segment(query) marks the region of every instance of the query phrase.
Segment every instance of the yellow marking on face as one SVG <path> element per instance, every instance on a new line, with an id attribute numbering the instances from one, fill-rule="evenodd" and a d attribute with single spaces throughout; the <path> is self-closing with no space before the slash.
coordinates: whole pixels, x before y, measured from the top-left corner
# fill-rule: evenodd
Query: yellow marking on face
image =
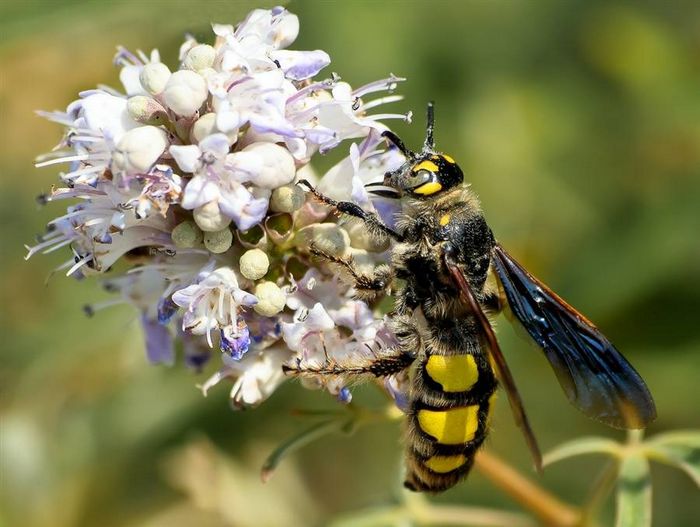
<path id="1" fill-rule="evenodd" d="M 446 456 L 433 456 L 426 460 L 424 464 L 432 471 L 438 473 L 445 473 L 450 472 L 462 466 L 466 461 L 466 457 L 461 454 L 460 455 Z"/>
<path id="2" fill-rule="evenodd" d="M 414 193 L 424 195 L 430 195 L 436 193 L 442 189 L 442 185 L 437 182 L 429 182 L 420 186 L 413 190 Z"/>
<path id="3" fill-rule="evenodd" d="M 445 226 L 449 223 L 451 218 L 450 214 L 444 214 L 439 220 L 440 227 L 441 226 Z"/>
<path id="4" fill-rule="evenodd" d="M 451 156 L 443 154 L 442 156 L 447 162 L 451 164 L 455 164 L 455 161 Z"/>
<path id="5" fill-rule="evenodd" d="M 445 392 L 463 392 L 468 390 L 478 381 L 478 369 L 473 356 L 468 354 L 447 356 L 432 355 L 428 358 L 425 368 L 431 379 L 440 384 Z"/>
<path id="6" fill-rule="evenodd" d="M 478 415 L 479 405 L 473 405 L 474 406 L 461 407 L 443 410 L 430 410 L 422 409 L 418 411 L 417 417 L 420 428 L 427 434 L 435 438 L 439 443 L 451 445 L 467 443 L 473 439 L 478 427 Z"/>
<path id="7" fill-rule="evenodd" d="M 413 167 L 412 170 L 414 173 L 422 170 L 426 170 L 432 172 L 436 172 L 440 169 L 436 164 L 428 160 L 424 160 Z"/>

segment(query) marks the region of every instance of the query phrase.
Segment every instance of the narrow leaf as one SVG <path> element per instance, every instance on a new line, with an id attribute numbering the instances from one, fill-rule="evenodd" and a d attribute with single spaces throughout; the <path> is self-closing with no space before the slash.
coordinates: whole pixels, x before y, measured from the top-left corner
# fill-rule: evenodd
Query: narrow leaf
<path id="1" fill-rule="evenodd" d="M 574 457 L 580 455 L 601 453 L 615 456 L 619 455 L 620 449 L 620 445 L 614 441 L 606 438 L 598 437 L 582 437 L 562 444 L 552 450 L 543 457 L 543 465 L 548 465 L 570 457 Z"/>
<path id="2" fill-rule="evenodd" d="M 261 470 L 261 478 L 264 484 L 271 478 L 275 470 L 284 457 L 291 453 L 325 435 L 341 430 L 347 423 L 347 419 L 342 419 L 334 418 L 317 423 L 310 427 L 291 437 L 274 450 L 266 460 Z"/>
<path id="3" fill-rule="evenodd" d="M 663 462 L 681 469 L 687 473 L 694 481 L 699 488 L 700 486 L 700 431 L 687 430 L 689 431 L 680 431 L 663 434 L 658 435 L 646 442 L 646 451 L 650 458 Z"/>
<path id="4" fill-rule="evenodd" d="M 626 456 L 621 462 L 618 483 L 616 519 L 615 527 L 650 527 L 652 514 L 652 491 L 648 461 L 641 452 Z"/>

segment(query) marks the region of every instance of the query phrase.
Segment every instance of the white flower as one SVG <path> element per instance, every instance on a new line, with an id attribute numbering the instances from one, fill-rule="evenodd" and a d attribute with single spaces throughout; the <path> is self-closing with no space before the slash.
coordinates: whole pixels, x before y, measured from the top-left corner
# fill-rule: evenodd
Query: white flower
<path id="1" fill-rule="evenodd" d="M 223 354 L 225 366 L 211 377 L 200 387 L 205 396 L 211 388 L 227 377 L 235 380 L 230 392 L 231 401 L 234 407 L 243 408 L 258 405 L 270 396 L 279 385 L 286 379 L 281 366 L 290 359 L 290 352 L 281 345 L 256 352 L 249 352 L 240 360 L 234 360 Z"/>
<path id="2" fill-rule="evenodd" d="M 176 291 L 172 294 L 172 299 L 177 305 L 186 309 L 183 321 L 183 330 L 199 335 L 206 335 L 209 346 L 213 346 L 211 335 L 212 330 L 221 329 L 228 327 L 237 327 L 238 321 L 238 314 L 242 307 L 250 307 L 257 303 L 256 297 L 239 288 L 235 272 L 230 267 L 221 267 L 212 271 L 203 271 L 198 278 L 197 283 Z"/>
<path id="3" fill-rule="evenodd" d="M 386 150 L 383 120 L 410 117 L 396 113 L 371 114 L 375 108 L 401 99 L 392 92 L 400 78 L 393 76 L 354 89 L 335 74 L 321 81 L 313 78 L 331 63 L 324 50 L 297 51 L 288 48 L 299 34 L 299 18 L 280 7 L 253 11 L 238 25 L 213 25 L 216 40 L 209 45 L 188 37 L 180 49 L 180 67 L 162 64 L 158 51 L 132 53 L 120 47 L 116 57 L 125 96 L 108 88 L 83 92 L 65 111 L 42 114 L 66 127 L 64 138 L 52 154 L 41 159 L 37 166 L 69 163 L 60 177 L 67 187 L 54 190 L 43 201 L 71 200 L 65 214 L 50 222 L 49 231 L 27 255 L 70 247 L 72 257 L 60 267 L 75 278 L 107 272 L 105 285 L 139 310 L 150 362 L 170 364 L 175 360 L 174 339 L 182 346 L 185 363 L 201 368 L 215 342 L 221 349 L 225 367 L 205 384 L 204 391 L 224 378 L 233 379 L 232 402 L 236 407 L 255 405 L 267 398 L 284 379 L 282 364 L 292 359 L 321 363 L 328 358 L 342 362 L 384 342 L 385 325 L 366 303 L 354 299 L 347 283 L 311 268 L 298 283 L 293 277 L 309 264 L 308 247 L 312 241 L 332 253 L 353 257 L 360 268 L 380 264 L 384 249 L 362 238 L 362 233 L 309 199 L 293 181 L 313 173 L 310 160 L 349 139 L 355 139 L 348 156 L 326 174 L 318 188 L 336 199 L 351 200 L 391 223 L 395 206 L 367 192 L 364 185 L 376 182 L 403 160 L 394 149 Z M 341 376 L 316 382 L 345 402 L 351 397 Z"/>
<path id="4" fill-rule="evenodd" d="M 199 145 L 171 146 L 170 151 L 181 170 L 195 174 L 185 188 L 182 205 L 186 209 L 194 209 L 213 202 L 218 204 L 221 212 L 233 220 L 239 229 L 246 230 L 260 222 L 267 211 L 269 196 L 257 197 L 242 184 L 251 179 L 265 166 L 259 156 L 254 153 L 240 152 L 229 154 L 228 138 L 223 134 L 219 133 L 210 136 L 201 141 Z"/>
<path id="5" fill-rule="evenodd" d="M 93 185 L 111 163 L 111 157 L 117 143 L 127 132 L 138 125 L 129 115 L 127 108 L 127 100 L 101 91 L 91 91 L 80 94 L 82 98 L 70 104 L 65 112 L 39 113 L 67 127 L 66 139 L 60 146 L 65 148 L 55 150 L 51 155 L 40 158 L 35 166 L 43 167 L 59 163 L 70 163 L 70 171 L 61 175 L 63 181 L 72 185 Z"/>

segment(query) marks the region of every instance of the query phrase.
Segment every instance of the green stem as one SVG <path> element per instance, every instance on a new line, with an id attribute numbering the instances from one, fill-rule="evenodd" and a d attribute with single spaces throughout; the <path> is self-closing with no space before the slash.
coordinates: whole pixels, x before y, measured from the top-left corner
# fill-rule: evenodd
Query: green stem
<path id="1" fill-rule="evenodd" d="M 597 479 L 586 503 L 582 508 L 581 526 L 592 526 L 597 525 L 596 519 L 598 516 L 603 504 L 614 488 L 618 473 L 619 466 L 617 461 L 613 461 L 608 463 Z"/>
<path id="2" fill-rule="evenodd" d="M 279 446 L 266 460 L 261 470 L 261 478 L 264 484 L 270 479 L 282 459 L 290 453 L 297 450 L 321 437 L 331 433 L 339 431 L 348 425 L 348 419 L 340 419 L 336 417 L 331 419 L 320 422 L 312 426 L 293 436 Z"/>

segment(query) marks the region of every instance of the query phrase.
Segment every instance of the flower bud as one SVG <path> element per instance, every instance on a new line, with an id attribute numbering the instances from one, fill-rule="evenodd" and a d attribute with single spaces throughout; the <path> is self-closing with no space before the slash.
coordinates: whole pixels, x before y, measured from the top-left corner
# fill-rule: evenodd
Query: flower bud
<path id="1" fill-rule="evenodd" d="M 275 315 L 284 309 L 286 302 L 286 294 L 273 282 L 266 281 L 259 284 L 255 287 L 254 294 L 258 298 L 258 303 L 253 306 L 254 311 L 261 315 L 270 317 Z"/>
<path id="2" fill-rule="evenodd" d="M 207 100 L 208 92 L 206 81 L 201 75 L 189 70 L 181 70 L 172 74 L 168 80 L 162 94 L 163 99 L 166 104 L 172 111 L 181 116 L 192 116 L 202 105 Z"/>
<path id="3" fill-rule="evenodd" d="M 272 193 L 270 203 L 270 207 L 272 211 L 291 213 L 301 208 L 301 206 L 305 203 L 306 193 L 297 185 L 290 184 L 275 189 Z"/>
<path id="4" fill-rule="evenodd" d="M 213 232 L 205 232 L 203 239 L 205 247 L 212 253 L 219 254 L 226 252 L 231 247 L 233 239 L 233 235 L 229 228 L 225 228 L 221 230 Z"/>
<path id="5" fill-rule="evenodd" d="M 217 115 L 213 111 L 200 117 L 193 125 L 191 131 L 191 137 L 194 142 L 198 143 L 208 136 L 216 133 L 220 133 L 220 131 L 216 126 Z M 233 129 L 225 134 L 229 140 L 229 145 L 236 143 L 238 136 L 238 129 Z"/>
<path id="6" fill-rule="evenodd" d="M 208 232 L 214 232 L 219 231 L 227 227 L 231 222 L 231 218 L 223 214 L 220 210 L 218 202 L 212 201 L 194 209 L 194 220 L 199 228 L 203 231 Z"/>
<path id="7" fill-rule="evenodd" d="M 253 249 L 245 252 L 239 260 L 239 266 L 241 274 L 246 278 L 253 280 L 257 280 L 263 277 L 268 272 L 269 266 L 269 259 L 266 253 L 259 249 Z"/>
<path id="8" fill-rule="evenodd" d="M 138 123 L 158 126 L 168 121 L 166 110 L 153 98 L 141 95 L 137 95 L 129 98 L 127 102 L 127 110 L 130 116 Z"/>
<path id="9" fill-rule="evenodd" d="M 308 226 L 301 229 L 297 234 L 296 240 L 299 245 L 308 249 L 312 245 L 318 249 L 335 256 L 344 257 L 348 252 L 350 248 L 350 239 L 348 233 L 337 225 L 332 223 L 322 223 Z"/>
<path id="10" fill-rule="evenodd" d="M 242 152 L 256 154 L 260 161 L 260 165 L 256 166 L 257 170 L 254 180 L 256 186 L 268 189 L 273 189 L 291 183 L 294 179 L 296 172 L 294 160 L 287 149 L 273 143 L 260 142 L 251 144 L 242 150 Z"/>
<path id="11" fill-rule="evenodd" d="M 183 68 L 196 71 L 211 67 L 216 57 L 216 51 L 212 46 L 205 44 L 198 44 L 191 48 L 187 53 L 183 62 Z"/>
<path id="12" fill-rule="evenodd" d="M 343 228 L 347 230 L 353 247 L 376 253 L 383 252 L 389 248 L 389 239 L 383 236 L 381 237 L 372 234 L 362 222 L 354 220 L 343 224 Z"/>
<path id="13" fill-rule="evenodd" d="M 200 245 L 203 240 L 203 234 L 202 232 L 193 221 L 187 220 L 177 225 L 173 230 L 171 234 L 172 240 L 176 247 L 181 248 L 192 248 Z"/>
<path id="14" fill-rule="evenodd" d="M 163 91 L 171 75 L 169 68 L 163 63 L 155 62 L 157 63 L 148 63 L 141 70 L 139 78 L 144 90 L 152 95 L 157 95 Z"/>
<path id="15" fill-rule="evenodd" d="M 112 166 L 115 172 L 140 173 L 146 173 L 162 154 L 168 145 L 167 133 L 163 130 L 154 126 L 143 126 L 127 131 L 121 138 L 112 156 Z"/>

